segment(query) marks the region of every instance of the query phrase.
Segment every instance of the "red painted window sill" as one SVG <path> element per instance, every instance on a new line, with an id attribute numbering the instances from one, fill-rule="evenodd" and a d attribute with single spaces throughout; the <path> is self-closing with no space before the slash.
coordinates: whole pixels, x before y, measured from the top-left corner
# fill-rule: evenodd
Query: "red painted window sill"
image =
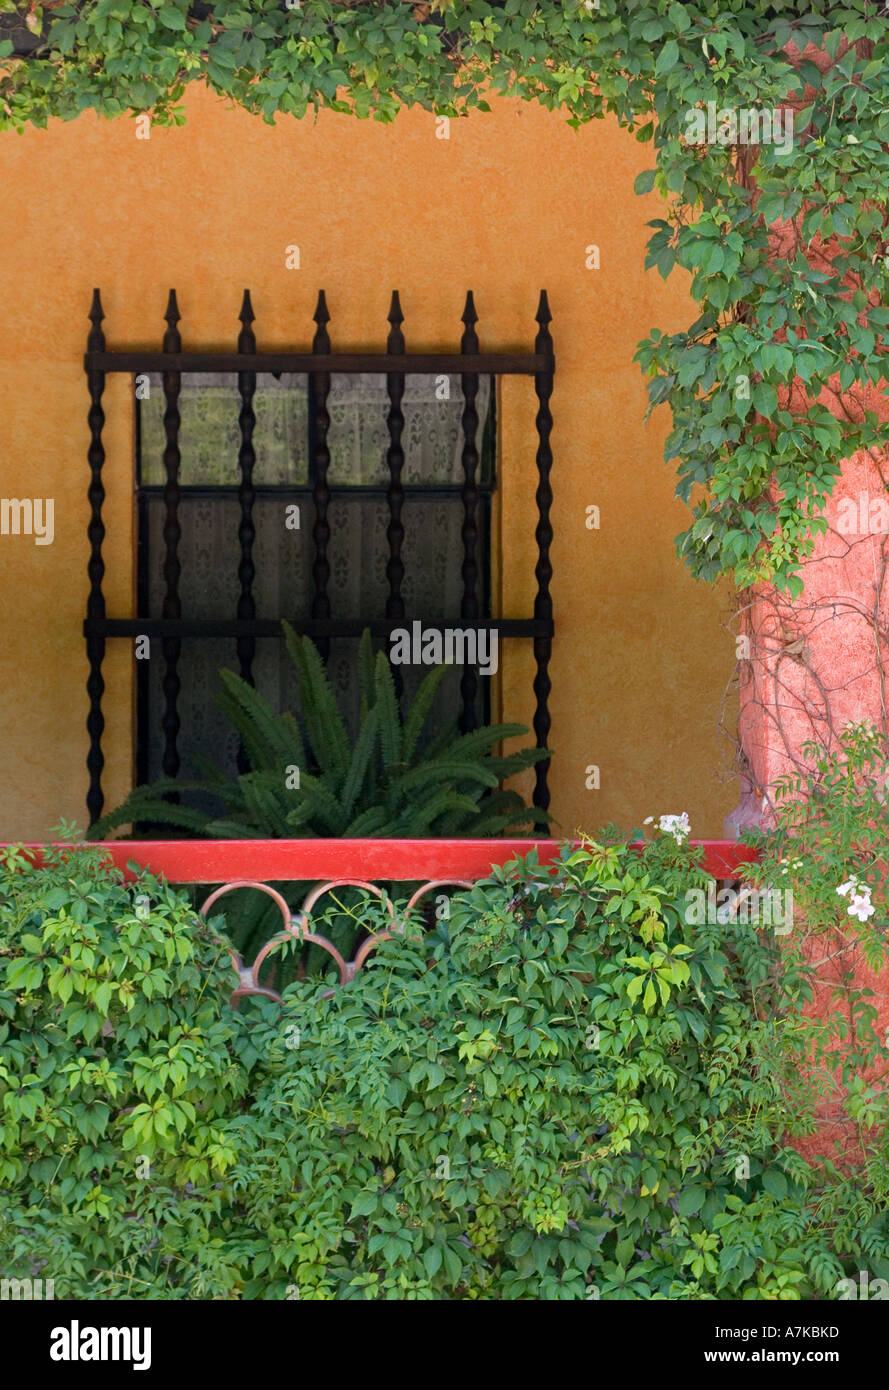
<path id="1" fill-rule="evenodd" d="M 397 839 L 341 839 L 120 841 L 90 842 L 107 850 L 117 866 L 126 871 L 131 861 L 174 884 L 221 883 L 239 879 L 270 881 L 316 881 L 357 877 L 370 880 L 400 881 L 478 879 L 486 877 L 494 865 L 502 865 L 536 847 L 541 864 L 556 858 L 565 841 L 546 839 Z M 704 846 L 704 866 L 714 878 L 735 878 L 740 865 L 756 861 L 756 850 L 727 840 L 691 841 Z M 39 857 L 43 845 L 27 844 L 24 848 Z"/>

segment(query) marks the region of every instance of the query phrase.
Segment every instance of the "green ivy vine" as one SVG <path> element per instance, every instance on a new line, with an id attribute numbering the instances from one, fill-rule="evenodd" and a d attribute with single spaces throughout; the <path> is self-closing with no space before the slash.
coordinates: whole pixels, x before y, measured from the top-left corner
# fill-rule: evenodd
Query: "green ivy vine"
<path id="1" fill-rule="evenodd" d="M 699 316 L 684 332 L 651 331 L 636 353 L 649 381 L 650 405 L 668 404 L 673 416 L 664 456 L 678 462 L 678 492 L 694 518 L 676 544 L 695 576 L 709 581 L 728 574 L 742 587 L 765 580 L 796 595 L 803 588 L 799 571 L 824 523 L 821 513 L 840 476 L 841 460 L 858 449 L 883 447 L 888 431 L 875 409 L 883 378 L 889 273 L 886 189 L 889 182 L 889 14 L 882 3 L 780 0 L 768 6 L 761 1 L 595 0 L 451 0 L 339 4 L 324 0 L 218 0 L 102 0 L 22 6 L 1 0 L 0 127 L 45 126 L 50 117 L 72 119 L 90 107 L 108 118 L 150 111 L 154 122 L 182 124 L 185 86 L 197 80 L 267 121 L 325 107 L 387 122 L 411 104 L 456 117 L 485 104 L 492 91 L 562 110 L 575 127 L 609 113 L 655 151 L 656 167 L 640 175 L 636 192 L 663 194 L 664 214 L 653 221 L 647 263 L 665 277 L 678 265 L 689 274 Z M 690 142 L 690 113 L 710 102 L 719 110 L 794 111 L 793 143 Z"/>

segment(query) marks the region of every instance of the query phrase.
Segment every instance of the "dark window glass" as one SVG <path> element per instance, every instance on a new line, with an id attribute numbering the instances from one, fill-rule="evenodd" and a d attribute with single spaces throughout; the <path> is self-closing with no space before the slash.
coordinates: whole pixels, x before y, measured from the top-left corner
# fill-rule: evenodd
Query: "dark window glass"
<path id="1" fill-rule="evenodd" d="M 434 624 L 460 625 L 463 552 L 462 395 L 458 377 L 407 376 L 403 403 L 404 493 L 403 595 L 406 615 Z M 236 375 L 184 375 L 179 399 L 181 612 L 186 619 L 230 619 L 236 616 L 239 591 L 239 397 Z M 330 577 L 328 591 L 333 619 L 366 621 L 384 617 L 387 594 L 387 400 L 385 375 L 333 375 L 329 397 Z M 312 605 L 313 521 L 308 378 L 259 375 L 254 400 L 254 601 L 259 619 L 308 620 Z M 239 670 L 234 639 L 188 638 L 181 641 L 180 749 L 182 778 L 196 775 L 195 754 L 204 754 L 234 774 L 238 742 L 211 700 L 221 666 Z M 150 397 L 138 402 L 137 460 L 140 617 L 161 617 L 164 592 L 164 398 L 160 376 L 149 378 Z M 492 381 L 481 377 L 477 401 L 480 492 L 477 595 L 482 616 L 490 616 L 490 510 L 495 458 Z M 156 639 L 150 662 L 138 662 L 138 780 L 152 780 L 162 774 L 163 656 Z M 253 665 L 254 683 L 277 709 L 296 708 L 290 666 L 282 640 L 259 638 Z M 333 638 L 327 666 L 343 712 L 353 727 L 357 716 L 356 638 Z M 442 681 L 432 719 L 438 725 L 459 715 L 461 668 L 454 667 Z M 403 666 L 405 700 L 410 698 L 426 670 Z M 489 681 L 480 679 L 476 718 L 489 719 Z M 299 529 L 294 529 L 294 506 L 299 507 Z"/>

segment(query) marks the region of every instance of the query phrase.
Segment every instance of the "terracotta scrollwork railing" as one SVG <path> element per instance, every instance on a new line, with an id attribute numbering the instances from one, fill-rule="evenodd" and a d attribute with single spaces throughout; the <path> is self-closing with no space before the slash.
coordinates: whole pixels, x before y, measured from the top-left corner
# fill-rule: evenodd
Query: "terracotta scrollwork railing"
<path id="1" fill-rule="evenodd" d="M 281 997 L 276 991 L 260 984 L 260 971 L 264 962 L 278 944 L 292 938 L 300 942 L 319 946 L 333 958 L 339 972 L 340 986 L 351 981 L 379 942 L 403 934 L 413 908 L 431 890 L 441 887 L 473 887 L 473 880 L 437 879 L 426 882 L 411 895 L 400 918 L 391 900 L 377 885 L 361 879 L 346 878 L 331 880 L 315 886 L 308 894 L 295 917 L 282 895 L 267 884 L 257 880 L 238 879 L 224 884 L 209 895 L 199 911 L 204 918 L 212 906 L 225 895 L 237 889 L 250 888 L 264 892 L 277 904 L 283 920 L 283 930 L 264 944 L 251 965 L 246 965 L 238 952 L 232 948 L 230 954 L 239 982 L 231 997 L 233 1005 L 241 998 L 252 995 L 260 995 L 281 1003 Z M 361 943 L 353 959 L 346 961 L 338 949 L 326 936 L 309 930 L 312 909 L 321 897 L 332 890 L 349 886 L 361 888 L 379 898 L 391 921 L 391 929 L 373 934 Z"/>

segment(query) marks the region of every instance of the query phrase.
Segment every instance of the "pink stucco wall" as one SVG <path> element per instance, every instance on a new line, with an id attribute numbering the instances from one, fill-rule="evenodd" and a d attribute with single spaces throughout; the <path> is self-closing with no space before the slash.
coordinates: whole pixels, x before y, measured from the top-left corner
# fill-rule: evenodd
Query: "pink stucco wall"
<path id="1" fill-rule="evenodd" d="M 740 740 L 748 774 L 741 805 L 731 819 L 736 824 L 770 821 L 776 780 L 802 768 L 806 741 L 833 748 L 844 725 L 868 719 L 887 733 L 886 673 L 889 638 L 889 493 L 886 486 L 889 463 L 860 454 L 844 462 L 842 476 L 826 511 L 828 525 L 804 571 L 805 591 L 796 601 L 764 588 L 745 601 L 740 630 L 750 641 L 740 661 Z M 852 935 L 843 926 L 844 912 L 838 898 L 838 932 L 832 941 L 814 935 L 805 946 L 811 960 L 818 963 L 819 986 L 810 1013 L 822 1017 L 843 1006 L 846 990 L 872 990 L 880 1034 L 889 1039 L 889 976 L 869 970 Z M 808 1158 L 826 1152 L 852 1160 L 857 1149 L 855 1128 L 842 1120 L 842 1094 L 838 1085 L 820 1101 L 818 1134 L 796 1144 Z M 877 1080 L 878 1068 L 867 1079 Z"/>
<path id="2" fill-rule="evenodd" d="M 889 635 L 889 495 L 885 482 L 889 468 L 860 453 L 844 463 L 842 477 L 825 513 L 829 530 L 817 540 L 814 554 L 804 567 L 804 593 L 796 600 L 764 588 L 745 598 L 740 631 L 750 639 L 740 659 L 740 738 L 749 769 L 750 809 L 767 816 L 775 780 L 802 765 L 802 745 L 809 740 L 832 748 L 845 724 L 869 719 L 887 732 L 886 670 Z M 881 532 L 872 528 L 879 522 L 887 528 Z"/>
<path id="3" fill-rule="evenodd" d="M 803 570 L 804 592 L 795 600 L 764 586 L 742 597 L 739 632 L 747 641 L 739 651 L 739 736 L 742 764 L 742 802 L 725 823 L 730 834 L 746 825 L 768 823 L 773 813 L 776 781 L 804 767 L 803 745 L 810 741 L 832 750 L 845 724 L 868 720 L 888 734 L 886 674 L 889 655 L 889 452 L 876 449 L 847 458 L 824 516 L 827 524 Z M 844 990 L 871 990 L 881 1034 L 889 1040 L 889 976 L 869 970 L 838 906 L 836 935 L 832 941 L 812 936 L 806 947 L 818 967 L 819 986 L 810 1013 L 822 1017 L 841 1007 Z M 821 1100 L 818 1135 L 797 1144 L 808 1157 L 827 1152 L 852 1158 L 858 1142 L 853 1125 L 841 1122 L 842 1094 L 839 1084 Z M 819 397 L 837 418 L 862 420 L 865 410 L 875 411 L 882 421 L 889 420 L 889 401 L 881 388 L 842 392 L 836 382 Z M 778 224 L 771 230 L 775 257 L 791 255 L 794 242 L 793 228 Z M 828 266 L 832 248 L 815 245 L 808 250 L 813 263 Z M 803 56 L 825 70 L 831 63 L 826 54 L 809 48 Z M 794 409 L 805 409 L 805 396 L 798 382 L 789 401 Z"/>

